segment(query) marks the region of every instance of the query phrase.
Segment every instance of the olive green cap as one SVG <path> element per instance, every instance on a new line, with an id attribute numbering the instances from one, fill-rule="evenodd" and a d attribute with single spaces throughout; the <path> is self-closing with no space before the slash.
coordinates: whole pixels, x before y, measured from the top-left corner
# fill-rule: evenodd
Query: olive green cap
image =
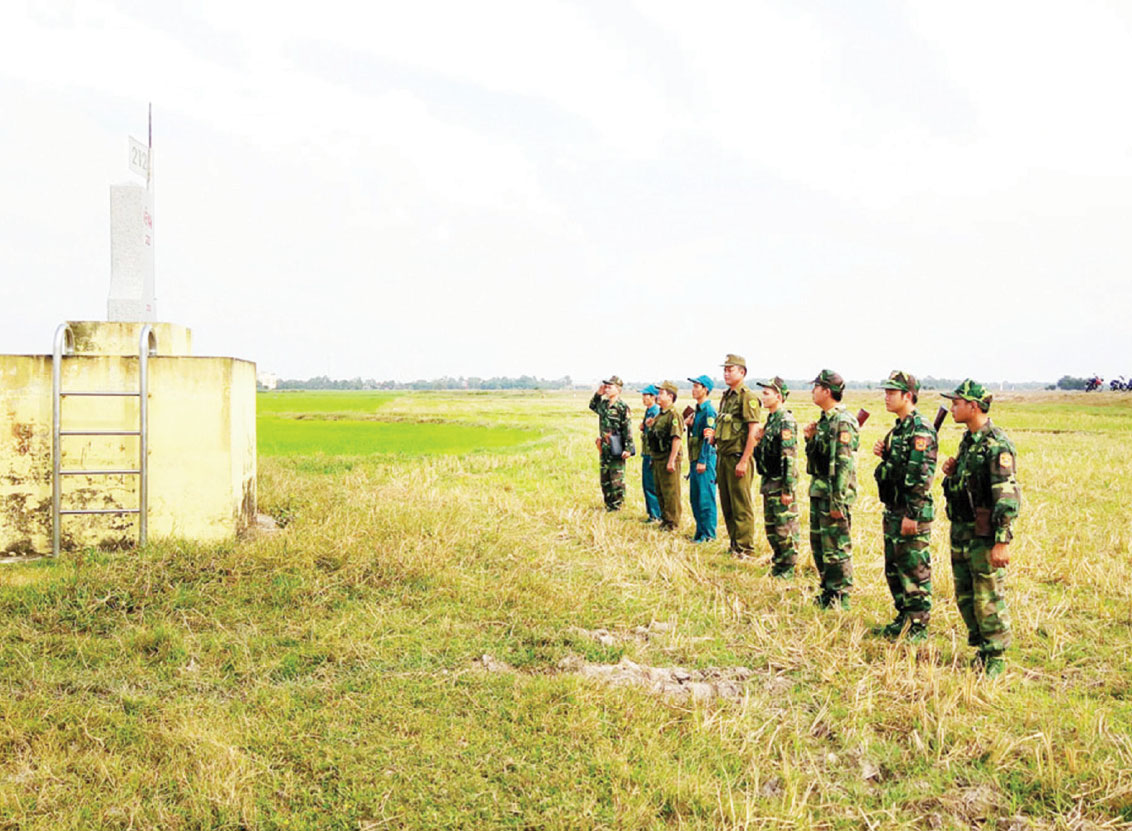
<path id="1" fill-rule="evenodd" d="M 746 359 L 741 356 L 734 354 L 728 354 L 722 366 L 738 366 L 747 369 Z"/>
<path id="2" fill-rule="evenodd" d="M 623 383 L 621 378 L 616 375 L 612 375 L 610 378 L 603 380 L 602 384 L 611 384 L 615 385 L 619 387 L 623 387 Z"/>
<path id="3" fill-rule="evenodd" d="M 776 376 L 769 381 L 763 382 L 757 382 L 758 386 L 771 389 L 780 394 L 783 399 L 787 398 L 790 390 L 785 380 L 778 376 Z"/>
<path id="4" fill-rule="evenodd" d="M 811 383 L 816 385 L 819 384 L 828 388 L 832 391 L 840 393 L 844 391 L 845 383 L 843 377 L 839 374 L 831 370 L 823 369 L 819 374 Z"/>
<path id="5" fill-rule="evenodd" d="M 952 393 L 941 393 L 943 397 L 953 400 L 962 399 L 979 404 L 983 411 L 989 411 L 993 397 L 982 385 L 972 379 L 968 378 L 958 385 Z"/>
<path id="6" fill-rule="evenodd" d="M 658 385 L 658 389 L 662 389 L 667 391 L 675 397 L 678 393 L 678 387 L 673 381 L 666 380 Z"/>
<path id="7" fill-rule="evenodd" d="M 887 390 L 895 390 L 914 394 L 918 393 L 920 386 L 918 381 L 912 374 L 899 370 L 893 370 L 886 380 L 882 382 L 881 388 Z"/>

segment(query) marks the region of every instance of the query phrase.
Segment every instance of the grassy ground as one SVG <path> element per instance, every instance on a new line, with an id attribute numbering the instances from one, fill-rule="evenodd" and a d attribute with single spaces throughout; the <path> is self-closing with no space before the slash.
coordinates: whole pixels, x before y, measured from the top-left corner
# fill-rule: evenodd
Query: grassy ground
<path id="1" fill-rule="evenodd" d="M 1016 639 L 1006 676 L 989 684 L 968 671 L 964 629 L 955 609 L 942 520 L 933 537 L 937 604 L 929 643 L 914 649 L 869 638 L 868 626 L 890 616 L 870 455 L 859 456 L 863 496 L 853 517 L 857 586 L 852 613 L 820 613 L 809 604 L 816 578 L 810 566 L 793 586 L 769 580 L 764 566 L 735 564 L 722 544 L 699 546 L 659 532 L 643 525 L 636 459 L 627 511 L 609 516 L 601 508 L 590 415 L 582 395 L 288 394 L 261 397 L 260 507 L 286 523 L 282 532 L 216 548 L 163 540 L 138 553 L 85 555 L 0 569 L 0 828 L 742 828 L 1132 828 L 1132 562 L 1125 511 L 1132 489 L 1132 399 L 1115 395 L 1034 396 L 997 402 L 991 415 L 1015 438 L 1025 499 L 1008 587 Z M 705 703 L 653 697 L 636 688 L 608 688 L 559 668 L 568 657 L 694 668 L 743 665 L 755 671 L 743 699 Z M 867 448 L 887 427 L 879 392 L 848 397 L 875 412 L 861 438 Z M 489 673 L 477 659 L 488 653 L 514 670 Z M 960 433 L 950 426 L 942 437 L 943 453 L 954 452 Z M 645 639 L 630 633 L 656 621 L 669 626 Z M 800 394 L 793 411 L 806 421 L 814 409 Z M 604 645 L 580 631 L 600 628 L 615 635 Z"/>

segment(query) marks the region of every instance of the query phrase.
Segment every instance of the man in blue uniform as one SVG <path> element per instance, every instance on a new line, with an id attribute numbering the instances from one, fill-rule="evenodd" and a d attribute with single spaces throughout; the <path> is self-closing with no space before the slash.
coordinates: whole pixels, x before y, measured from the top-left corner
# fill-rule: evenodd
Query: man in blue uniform
<path id="1" fill-rule="evenodd" d="M 692 395 L 696 405 L 695 412 L 687 417 L 689 458 L 690 462 L 689 485 L 691 508 L 696 524 L 693 542 L 703 542 L 716 539 L 717 514 L 715 492 L 716 476 L 716 450 L 705 437 L 705 431 L 715 429 L 716 411 L 709 399 L 714 383 L 707 375 L 687 379 L 692 382 Z"/>

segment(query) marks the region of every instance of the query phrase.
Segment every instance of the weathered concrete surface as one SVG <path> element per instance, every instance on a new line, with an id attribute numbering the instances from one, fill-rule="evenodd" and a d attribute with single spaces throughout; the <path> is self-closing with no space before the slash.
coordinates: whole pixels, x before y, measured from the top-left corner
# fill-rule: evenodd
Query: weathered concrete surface
<path id="1" fill-rule="evenodd" d="M 147 324 L 140 322 L 69 321 L 68 325 L 74 337 L 74 352 L 81 354 L 136 356 L 139 351 L 139 341 L 141 330 Z M 149 323 L 152 328 L 157 350 L 156 354 L 162 356 L 188 356 L 192 354 L 191 329 L 181 325 L 161 322 Z"/>
<path id="2" fill-rule="evenodd" d="M 150 358 L 149 395 L 149 537 L 177 536 L 211 542 L 232 538 L 256 521 L 256 483 L 255 364 L 237 359 L 175 356 L 163 356 L 159 338 L 159 356 Z M 4 355 L 0 357 L 0 555 L 31 555 L 51 552 L 52 357 Z M 137 390 L 138 382 L 137 338 L 141 324 L 103 324 L 93 329 L 76 331 L 76 347 L 109 349 L 133 340 L 128 354 L 78 354 L 63 361 L 63 390 Z M 63 508 L 130 508 L 138 506 L 138 476 L 72 476 L 63 478 Z M 137 468 L 139 462 L 137 437 L 63 437 L 63 469 Z M 63 421 L 65 429 L 135 430 L 138 424 L 138 400 L 134 398 L 64 398 Z M 63 547 L 133 547 L 137 538 L 137 516 L 63 517 Z M 189 347 L 188 330 L 170 325 L 166 342 L 174 349 L 176 329 L 183 332 L 178 349 Z"/>

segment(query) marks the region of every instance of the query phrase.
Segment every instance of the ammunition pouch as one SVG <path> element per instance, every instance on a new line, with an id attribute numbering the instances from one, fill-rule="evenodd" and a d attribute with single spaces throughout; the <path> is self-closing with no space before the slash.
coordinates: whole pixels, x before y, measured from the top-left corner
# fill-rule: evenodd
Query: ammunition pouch
<path id="1" fill-rule="evenodd" d="M 895 480 L 893 467 L 887 462 L 883 462 L 874 470 L 874 475 L 878 488 L 878 495 L 881 502 L 888 508 L 898 507 L 897 502 L 897 488 Z"/>
<path id="2" fill-rule="evenodd" d="M 658 456 L 667 455 L 671 452 L 673 437 L 668 431 L 671 427 L 667 420 L 661 425 L 663 430 L 658 430 L 654 429 L 649 432 L 649 444 L 651 453 Z M 654 422 L 654 428 L 658 426 Z"/>
<path id="3" fill-rule="evenodd" d="M 783 465 L 781 447 L 781 440 L 772 440 L 767 444 L 760 444 L 755 453 L 756 470 L 761 476 L 769 478 L 781 478 Z"/>
<path id="4" fill-rule="evenodd" d="M 976 518 L 976 509 L 970 492 L 965 482 L 947 476 L 943 482 L 943 489 L 946 501 L 946 512 L 948 519 L 954 522 L 974 522 Z"/>
<path id="5" fill-rule="evenodd" d="M 815 440 L 808 449 L 807 458 L 807 465 L 806 469 L 808 474 L 824 478 L 828 478 L 831 455 L 830 454 L 830 449 L 825 442 L 820 442 Z"/>
<path id="6" fill-rule="evenodd" d="M 974 515 L 975 535 L 978 537 L 990 537 L 994 536 L 994 530 L 991 521 L 992 512 L 990 508 L 975 508 Z"/>
<path id="7" fill-rule="evenodd" d="M 716 439 L 717 443 L 726 442 L 731 440 L 737 436 L 736 423 L 731 413 L 725 413 L 718 416 L 716 426 Z"/>

